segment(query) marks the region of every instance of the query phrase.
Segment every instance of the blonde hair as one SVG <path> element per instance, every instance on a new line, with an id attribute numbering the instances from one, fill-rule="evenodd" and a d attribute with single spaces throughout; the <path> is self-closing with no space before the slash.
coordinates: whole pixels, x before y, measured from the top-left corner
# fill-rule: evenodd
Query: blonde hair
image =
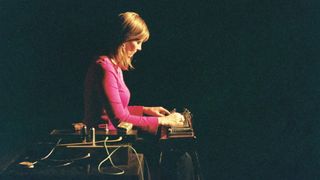
<path id="1" fill-rule="evenodd" d="M 148 28 L 145 22 L 137 13 L 133 12 L 127 12 L 119 14 L 118 19 L 119 26 L 118 30 L 121 32 L 118 32 L 117 43 L 115 44 L 115 48 L 110 54 L 115 60 L 119 67 L 123 70 L 127 70 L 133 67 L 131 63 L 131 58 L 128 58 L 128 54 L 126 52 L 123 47 L 123 43 L 130 41 L 136 40 L 140 40 L 144 42 L 148 40 L 150 35 L 149 32 Z"/>

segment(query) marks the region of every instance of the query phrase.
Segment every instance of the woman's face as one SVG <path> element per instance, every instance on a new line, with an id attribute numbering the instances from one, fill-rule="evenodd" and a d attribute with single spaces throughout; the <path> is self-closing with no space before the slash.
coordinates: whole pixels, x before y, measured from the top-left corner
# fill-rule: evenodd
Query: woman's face
<path id="1" fill-rule="evenodd" d="M 132 58 L 133 56 L 136 52 L 141 50 L 142 48 L 142 42 L 144 41 L 140 40 L 132 40 L 134 41 L 129 41 L 124 43 L 124 48 L 127 53 L 129 58 Z"/>

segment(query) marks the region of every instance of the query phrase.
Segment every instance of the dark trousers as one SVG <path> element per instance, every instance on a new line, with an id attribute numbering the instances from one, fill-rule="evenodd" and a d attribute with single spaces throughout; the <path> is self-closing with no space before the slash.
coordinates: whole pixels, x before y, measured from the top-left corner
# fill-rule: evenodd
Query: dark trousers
<path id="1" fill-rule="evenodd" d="M 189 153 L 184 151 L 178 150 L 174 150 L 170 151 L 162 152 L 161 156 L 160 167 L 160 172 L 161 179 L 166 180 L 191 180 L 195 179 L 194 173 L 194 169 L 192 159 Z"/>
<path id="2" fill-rule="evenodd" d="M 191 157 L 189 153 L 185 151 L 181 150 L 162 150 L 158 145 L 158 141 L 157 137 L 152 136 L 144 135 L 141 141 L 137 142 L 135 146 L 137 150 L 145 155 L 146 163 L 147 167 L 145 175 L 145 179 L 160 180 L 191 180 L 195 179 L 194 172 L 193 162 Z"/>

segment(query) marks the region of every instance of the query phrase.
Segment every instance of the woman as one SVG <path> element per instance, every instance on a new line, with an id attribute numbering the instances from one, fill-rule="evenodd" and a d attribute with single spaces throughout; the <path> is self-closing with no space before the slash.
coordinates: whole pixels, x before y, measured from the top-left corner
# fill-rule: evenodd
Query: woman
<path id="1" fill-rule="evenodd" d="M 167 126 L 179 126 L 183 124 L 184 118 L 180 113 L 171 113 L 164 108 L 160 107 L 129 106 L 130 93 L 123 79 L 122 71 L 126 71 L 134 67 L 131 64 L 134 54 L 142 49 L 142 44 L 149 39 L 149 32 L 146 24 L 142 18 L 137 13 L 131 12 L 127 12 L 125 13 L 121 13 L 111 27 L 108 27 L 110 37 L 106 51 L 106 55 L 99 57 L 90 67 L 87 74 L 85 82 L 85 94 L 84 98 L 85 104 L 85 113 L 84 122 L 89 127 L 96 127 L 101 123 L 107 123 L 109 126 L 109 130 L 114 130 L 120 122 L 129 122 L 135 127 L 141 130 L 152 134 L 156 134 L 157 130 L 160 125 Z"/>
<path id="2" fill-rule="evenodd" d="M 147 41 L 149 37 L 149 31 L 143 19 L 137 14 L 133 12 L 128 12 L 120 14 L 112 26 L 107 28 L 109 32 L 108 44 L 105 55 L 98 58 L 89 68 L 85 82 L 85 113 L 84 122 L 89 127 L 96 127 L 101 123 L 108 124 L 110 130 L 114 130 L 120 122 L 128 122 L 140 130 L 151 134 L 156 135 L 159 126 L 179 126 L 183 125 L 184 117 L 179 113 L 171 113 L 162 107 L 129 106 L 130 93 L 123 79 L 122 71 L 126 71 L 133 67 L 131 63 L 134 55 L 137 51 L 141 51 L 143 43 Z M 178 164 L 179 166 L 168 169 L 163 172 L 163 177 L 170 177 L 173 179 L 191 179 L 193 175 L 189 175 L 193 168 L 190 164 L 192 162 L 187 153 L 169 153 L 167 164 L 175 165 Z M 150 158 L 154 157 L 154 150 L 149 151 L 148 148 L 154 147 L 154 144 L 150 146 L 143 146 L 145 153 L 151 153 Z M 175 175 L 171 175 L 173 170 Z M 177 158 L 172 158 L 173 155 Z"/>

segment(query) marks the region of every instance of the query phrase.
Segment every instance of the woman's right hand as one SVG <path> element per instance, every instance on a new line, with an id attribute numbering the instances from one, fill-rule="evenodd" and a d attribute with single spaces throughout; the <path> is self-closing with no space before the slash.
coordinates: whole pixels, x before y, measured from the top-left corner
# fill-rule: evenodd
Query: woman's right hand
<path id="1" fill-rule="evenodd" d="M 183 124 L 184 120 L 185 120 L 183 115 L 179 113 L 175 112 L 167 116 L 161 117 L 158 118 L 160 126 L 161 125 L 171 127 L 179 127 L 183 126 Z"/>

